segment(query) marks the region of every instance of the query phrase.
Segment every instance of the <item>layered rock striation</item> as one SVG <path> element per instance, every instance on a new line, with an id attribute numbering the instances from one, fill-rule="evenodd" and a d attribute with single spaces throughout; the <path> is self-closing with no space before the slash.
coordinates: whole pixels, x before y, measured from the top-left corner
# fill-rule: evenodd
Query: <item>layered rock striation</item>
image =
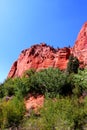
<path id="1" fill-rule="evenodd" d="M 49 46 L 44 43 L 42 43 L 34 45 L 27 49 L 22 51 L 18 58 L 18 60 L 14 62 L 12 66 L 8 75 L 9 78 L 17 77 L 21 77 L 25 71 L 32 68 L 36 69 L 36 71 L 38 71 L 42 69 L 50 67 L 54 67 L 58 68 L 62 70 L 66 69 L 68 60 L 70 55 L 71 54 L 72 54 L 78 58 L 80 62 L 80 66 L 82 67 L 86 67 L 87 63 L 87 21 L 82 27 L 79 33 L 76 41 L 73 47 L 71 48 L 66 47 L 59 49 L 54 49 L 53 47 Z"/>

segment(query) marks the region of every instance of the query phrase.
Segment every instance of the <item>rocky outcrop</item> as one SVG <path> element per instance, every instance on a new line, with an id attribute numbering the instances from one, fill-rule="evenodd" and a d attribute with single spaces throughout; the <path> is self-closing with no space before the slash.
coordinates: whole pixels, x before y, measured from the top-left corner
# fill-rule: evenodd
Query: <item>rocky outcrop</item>
<path id="1" fill-rule="evenodd" d="M 21 77 L 25 71 L 32 68 L 36 69 L 36 71 L 38 71 L 45 68 L 51 67 L 55 67 L 61 69 L 61 70 L 66 69 L 67 64 L 70 54 L 72 54 L 78 58 L 80 62 L 80 67 L 86 67 L 87 63 L 87 21 L 83 26 L 79 33 L 76 41 L 74 47 L 70 48 L 65 47 L 60 49 L 54 49 L 54 48 L 49 46 L 44 43 L 34 45 L 29 48 L 30 49 L 23 50 L 19 56 L 18 60 L 14 62 L 14 64 L 12 66 L 8 75 L 9 78 L 17 77 Z"/>
<path id="2" fill-rule="evenodd" d="M 29 98 L 25 99 L 25 106 L 28 114 L 32 114 L 31 113 L 33 109 L 36 113 L 38 109 L 42 107 L 43 107 L 44 101 L 44 95 L 36 95 L 36 97 L 31 95 Z"/>
<path id="3" fill-rule="evenodd" d="M 45 68 L 52 67 L 56 67 L 61 69 L 65 69 L 67 64 L 70 53 L 70 49 L 66 47 L 61 49 L 54 49 L 54 48 L 49 46 L 44 43 L 40 43 L 42 44 L 37 44 L 29 48 L 30 49 L 23 50 L 19 56 L 18 60 L 16 61 L 15 62 L 12 67 L 8 75 L 9 78 L 17 77 L 21 77 L 25 71 L 32 68 L 36 69 L 36 71 L 38 71 Z"/>
<path id="4" fill-rule="evenodd" d="M 17 61 L 15 61 L 12 66 L 10 71 L 8 77 L 12 77 L 10 78 L 14 77 L 15 73 L 17 69 Z"/>
<path id="5" fill-rule="evenodd" d="M 87 65 L 87 22 L 85 22 L 80 31 L 77 37 L 74 47 L 73 46 L 72 52 L 74 55 L 75 56 L 79 59 L 80 63 L 81 68 L 82 67 L 86 67 Z"/>

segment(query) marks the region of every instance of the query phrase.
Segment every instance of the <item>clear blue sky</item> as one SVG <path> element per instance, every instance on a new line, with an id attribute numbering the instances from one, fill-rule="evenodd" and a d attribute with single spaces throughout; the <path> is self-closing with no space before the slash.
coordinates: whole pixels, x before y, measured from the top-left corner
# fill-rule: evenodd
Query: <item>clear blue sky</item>
<path id="1" fill-rule="evenodd" d="M 12 64 L 18 57 L 22 49 L 28 48 L 32 45 L 36 43 L 44 42 L 52 46 L 56 47 L 60 47 L 69 46 L 67 45 L 73 46 L 78 33 L 81 27 L 86 20 L 87 22 L 87 0 L 0 0 L 0 82 L 2 82 L 6 78 Z"/>

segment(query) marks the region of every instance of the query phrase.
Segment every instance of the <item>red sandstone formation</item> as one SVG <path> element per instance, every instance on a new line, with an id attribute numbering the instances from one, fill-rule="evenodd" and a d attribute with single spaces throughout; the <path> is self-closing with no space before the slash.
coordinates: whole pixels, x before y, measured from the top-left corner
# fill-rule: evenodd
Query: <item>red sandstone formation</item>
<path id="1" fill-rule="evenodd" d="M 70 54 L 73 53 L 74 55 L 74 56 L 78 57 L 79 60 L 81 64 L 80 66 L 85 67 L 87 64 L 87 21 L 83 26 L 78 35 L 77 39 L 73 48 L 67 48 L 67 47 L 59 49 L 54 49 L 54 48 L 47 45 L 45 43 L 37 44 L 29 48 L 30 49 L 23 50 L 19 56 L 18 60 L 14 62 L 8 75 L 9 78 L 17 77 L 21 77 L 26 70 L 33 68 L 37 70 L 37 71 L 45 68 L 52 67 L 56 67 L 62 69 L 66 69 L 67 64 Z"/>
<path id="2" fill-rule="evenodd" d="M 45 43 L 37 44 L 29 48 L 30 49 L 23 50 L 19 56 L 18 60 L 14 62 L 14 64 L 12 66 L 8 75 L 9 78 L 20 77 L 21 77 L 26 70 L 33 68 L 37 70 L 38 71 L 42 69 L 50 67 L 54 67 L 62 69 L 66 69 L 67 64 L 69 57 L 71 53 L 78 58 L 81 64 L 79 65 L 82 67 L 86 67 L 87 63 L 87 21 L 83 26 L 79 33 L 76 41 L 74 47 L 70 48 L 65 47 L 65 48 L 58 49 L 54 49 L 54 48 L 47 45 Z M 29 115 L 31 111 L 33 108 L 37 113 L 38 108 L 42 107 L 44 103 L 44 97 L 43 95 L 39 95 L 35 98 L 34 96 L 30 96 L 27 100 L 26 98 L 25 102 L 26 109 L 28 112 Z"/>
<path id="3" fill-rule="evenodd" d="M 72 50 L 72 52 L 74 55 L 75 56 L 79 59 L 80 62 L 82 67 L 86 67 L 87 63 L 87 22 L 85 23 L 84 24 L 81 29 L 79 33 L 74 46 Z"/>
<path id="4" fill-rule="evenodd" d="M 25 103 L 26 109 L 29 114 L 31 113 L 29 113 L 30 111 L 31 110 L 37 111 L 39 108 L 43 107 L 44 101 L 44 96 L 43 95 L 39 95 L 35 97 L 34 96 L 30 96 L 29 98 L 25 100 Z"/>
<path id="5" fill-rule="evenodd" d="M 37 70 L 38 71 L 45 68 L 52 67 L 56 67 L 61 69 L 65 69 L 67 64 L 68 59 L 70 54 L 70 49 L 65 47 L 66 48 L 58 49 L 54 49 L 54 48 L 49 46 L 44 43 L 40 43 L 42 44 L 37 44 L 28 49 L 22 51 L 20 55 L 19 56 L 18 60 L 14 62 L 14 63 L 8 75 L 8 77 L 12 78 L 15 77 L 21 77 L 26 70 L 33 68 Z"/>

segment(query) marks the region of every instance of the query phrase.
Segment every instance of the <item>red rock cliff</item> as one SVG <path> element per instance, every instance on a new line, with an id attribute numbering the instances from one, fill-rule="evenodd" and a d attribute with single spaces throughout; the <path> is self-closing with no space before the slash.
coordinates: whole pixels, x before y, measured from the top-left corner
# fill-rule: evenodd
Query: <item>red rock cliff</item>
<path id="1" fill-rule="evenodd" d="M 86 67 L 87 63 L 87 22 L 85 22 L 80 31 L 78 35 L 74 46 L 72 50 L 72 52 L 74 55 L 75 56 L 79 59 L 80 62 L 82 67 Z"/>
<path id="2" fill-rule="evenodd" d="M 8 77 L 12 78 L 13 77 L 21 77 L 23 75 L 24 71 L 29 70 L 27 69 L 35 68 L 38 72 L 38 70 L 50 67 L 56 67 L 62 69 L 66 69 L 67 64 L 70 54 L 73 53 L 74 55 L 74 56 L 78 57 L 79 60 L 81 64 L 81 65 L 79 66 L 84 67 L 87 65 L 87 21 L 83 26 L 79 33 L 76 41 L 74 47 L 70 48 L 64 47 L 66 48 L 59 49 L 55 49 L 52 47 L 46 45 L 45 43 L 37 44 L 29 48 L 30 49 L 23 50 L 19 56 L 18 60 L 14 62 L 8 75 Z"/>
<path id="3" fill-rule="evenodd" d="M 33 68 L 37 70 L 37 71 L 45 68 L 52 67 L 56 67 L 61 69 L 65 69 L 67 64 L 68 59 L 70 54 L 70 49 L 65 47 L 66 48 L 58 49 L 54 49 L 54 48 L 49 46 L 44 43 L 40 43 L 42 44 L 37 44 L 29 48 L 30 49 L 23 50 L 19 56 L 18 60 L 14 62 L 8 75 L 9 78 L 16 77 L 21 77 L 26 70 Z"/>

